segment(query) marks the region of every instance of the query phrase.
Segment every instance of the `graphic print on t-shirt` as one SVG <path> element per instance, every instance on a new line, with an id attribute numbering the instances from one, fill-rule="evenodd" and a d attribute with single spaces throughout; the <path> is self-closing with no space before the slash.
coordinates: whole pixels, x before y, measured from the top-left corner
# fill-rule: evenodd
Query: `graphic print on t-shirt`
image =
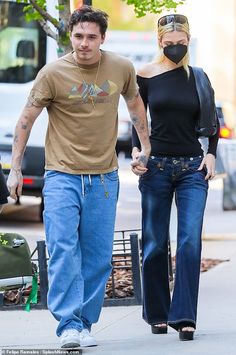
<path id="1" fill-rule="evenodd" d="M 109 97 L 117 91 L 117 85 L 113 82 L 109 80 L 106 80 L 100 87 L 96 84 L 92 83 L 88 83 L 83 80 L 83 82 L 78 85 L 73 85 L 71 89 L 70 90 L 68 98 L 71 99 L 80 99 L 82 103 L 88 103 L 92 96 L 96 103 L 102 102 L 103 103 L 109 101 Z"/>

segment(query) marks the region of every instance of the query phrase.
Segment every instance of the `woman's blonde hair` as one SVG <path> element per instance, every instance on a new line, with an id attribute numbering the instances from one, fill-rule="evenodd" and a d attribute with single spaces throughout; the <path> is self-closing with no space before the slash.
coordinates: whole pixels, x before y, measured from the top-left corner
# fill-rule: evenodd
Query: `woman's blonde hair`
<path id="1" fill-rule="evenodd" d="M 160 45 L 160 41 L 164 34 L 170 32 L 176 31 L 183 32 L 187 34 L 188 40 L 190 39 L 190 31 L 188 21 L 183 24 L 178 23 L 174 22 L 170 22 L 172 23 L 169 23 L 164 26 L 159 25 L 158 28 L 158 38 L 159 52 L 156 61 L 157 63 L 161 63 L 164 59 L 165 55 L 164 57 L 163 49 Z M 189 54 L 189 50 L 183 59 L 182 63 L 184 68 L 187 73 L 188 78 L 190 74 L 188 64 L 189 66 L 189 59 L 190 61 Z"/>

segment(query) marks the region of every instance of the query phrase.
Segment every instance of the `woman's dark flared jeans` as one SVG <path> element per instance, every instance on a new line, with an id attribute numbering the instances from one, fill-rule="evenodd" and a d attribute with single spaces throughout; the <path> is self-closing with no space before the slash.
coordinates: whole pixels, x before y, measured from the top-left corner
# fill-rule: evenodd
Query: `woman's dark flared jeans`
<path id="1" fill-rule="evenodd" d="M 142 229 L 143 265 L 142 269 L 143 277 L 143 318 L 150 324 L 167 323 L 177 330 L 182 324 L 196 326 L 197 305 L 199 282 L 201 254 L 201 238 L 203 218 L 209 183 L 205 180 L 206 170 L 198 170 L 203 157 L 182 158 L 178 157 L 155 157 L 151 156 L 148 163 L 148 171 L 140 178 L 139 187 L 142 197 Z M 168 264 L 168 241 L 170 216 L 172 201 L 174 193 L 177 209 L 178 228 L 177 233 L 176 268 L 175 283 L 172 299 L 170 298 Z"/>

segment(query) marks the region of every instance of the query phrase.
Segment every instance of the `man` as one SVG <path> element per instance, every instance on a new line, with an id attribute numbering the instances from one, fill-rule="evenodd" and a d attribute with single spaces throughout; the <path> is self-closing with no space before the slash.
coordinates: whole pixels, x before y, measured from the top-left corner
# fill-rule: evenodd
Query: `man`
<path id="1" fill-rule="evenodd" d="M 117 134 L 117 110 L 120 93 L 126 100 L 130 115 L 139 135 L 142 147 L 137 163 L 145 167 L 150 151 L 150 147 L 145 110 L 137 89 L 134 68 L 128 60 L 113 53 L 100 50 L 100 45 L 104 42 L 107 25 L 107 14 L 88 6 L 84 6 L 72 14 L 69 22 L 70 38 L 74 50 L 53 63 L 46 65 L 39 73 L 36 79 L 27 104 L 22 113 L 16 126 L 13 148 L 12 167 L 7 184 L 14 199 L 21 194 L 22 185 L 21 164 L 25 147 L 32 125 L 44 107 L 48 109 L 49 121 L 46 139 L 46 157 L 44 195 L 44 219 L 49 257 L 49 280 L 48 307 L 59 323 L 56 334 L 61 337 L 61 346 L 65 348 L 83 346 L 96 346 L 96 340 L 90 333 L 92 324 L 98 321 L 103 302 L 106 282 L 110 274 L 115 217 L 118 192 L 118 167 L 115 149 Z"/>
<path id="2" fill-rule="evenodd" d="M 0 214 L 2 211 L 4 203 L 5 205 L 8 201 L 7 198 L 9 195 L 9 193 L 6 184 L 4 175 L 2 169 L 1 162 L 0 165 Z"/>

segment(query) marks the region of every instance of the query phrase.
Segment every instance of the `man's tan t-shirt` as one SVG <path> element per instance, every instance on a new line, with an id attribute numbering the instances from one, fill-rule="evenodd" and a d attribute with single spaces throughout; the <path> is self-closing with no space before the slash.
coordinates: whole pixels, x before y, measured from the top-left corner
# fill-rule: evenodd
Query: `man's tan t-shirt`
<path id="1" fill-rule="evenodd" d="M 120 94 L 126 99 L 132 99 L 138 92 L 134 67 L 130 61 L 111 52 L 101 51 L 102 54 L 100 68 L 98 72 L 98 63 L 88 66 L 82 65 L 78 66 L 73 57 L 72 52 L 54 62 L 46 65 L 37 75 L 28 100 L 36 106 L 47 106 L 49 119 L 45 147 L 46 162 L 45 169 L 54 170 L 76 174 L 97 174 L 109 172 L 116 169 L 118 165 L 115 149 L 117 138 L 118 121 L 117 117 L 118 105 Z M 97 74 L 97 81 L 95 86 L 95 79 Z"/>

